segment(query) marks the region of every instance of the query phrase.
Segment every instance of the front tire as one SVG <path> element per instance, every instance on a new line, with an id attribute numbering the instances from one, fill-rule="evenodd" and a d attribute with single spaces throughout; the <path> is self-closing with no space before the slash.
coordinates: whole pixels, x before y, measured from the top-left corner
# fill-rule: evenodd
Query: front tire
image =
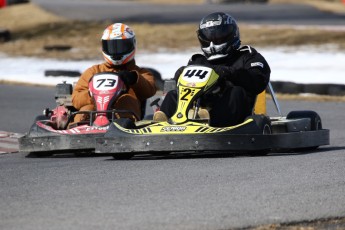
<path id="1" fill-rule="evenodd" d="M 119 153 L 115 155 L 112 157 L 116 160 L 127 160 L 131 159 L 134 155 L 133 153 Z"/>
<path id="2" fill-rule="evenodd" d="M 26 158 L 42 158 L 49 157 L 53 156 L 53 153 L 51 152 L 30 152 L 27 156 L 26 154 Z"/>
<path id="3" fill-rule="evenodd" d="M 260 134 L 267 135 L 272 133 L 271 123 L 270 119 L 266 116 L 262 115 L 253 115 L 249 117 L 255 121 L 255 122 L 258 128 Z"/>
<path id="4" fill-rule="evenodd" d="M 267 116 L 263 115 L 253 115 L 249 117 L 252 118 L 256 124 L 258 129 L 259 134 L 265 135 L 269 135 L 272 134 L 271 122 L 269 118 Z M 262 150 L 254 151 L 250 153 L 253 156 L 265 156 L 269 154 L 271 150 L 272 149 L 264 149 Z"/>

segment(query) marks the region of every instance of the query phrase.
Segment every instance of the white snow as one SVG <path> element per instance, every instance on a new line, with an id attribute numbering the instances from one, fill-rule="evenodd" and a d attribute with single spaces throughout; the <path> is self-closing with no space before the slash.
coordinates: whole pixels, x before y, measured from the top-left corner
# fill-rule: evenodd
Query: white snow
<path id="1" fill-rule="evenodd" d="M 345 53 L 331 48 L 316 49 L 316 48 L 305 47 L 302 49 L 264 49 L 256 48 L 267 60 L 271 68 L 271 81 L 289 81 L 297 83 L 322 83 L 345 84 Z M 44 76 L 44 70 L 65 70 L 82 72 L 92 65 L 103 62 L 103 60 L 95 60 L 79 61 L 65 60 L 43 59 L 23 57 L 10 57 L 3 54 L 0 57 L 0 80 L 5 80 L 21 82 L 45 84 L 54 85 L 63 81 L 70 83 L 77 81 L 79 77 L 48 77 Z M 193 53 L 191 50 L 182 52 L 137 53 L 136 57 L 136 61 L 139 66 L 149 67 L 158 70 L 161 74 L 163 79 L 167 79 L 172 78 L 175 72 L 180 66 L 185 65 Z"/>

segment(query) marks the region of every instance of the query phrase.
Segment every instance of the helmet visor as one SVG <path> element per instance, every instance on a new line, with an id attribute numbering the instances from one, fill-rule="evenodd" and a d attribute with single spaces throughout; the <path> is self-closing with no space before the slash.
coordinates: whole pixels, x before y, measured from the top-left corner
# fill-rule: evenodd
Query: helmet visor
<path id="1" fill-rule="evenodd" d="M 211 44 L 209 43 L 212 42 L 217 45 L 219 45 L 227 42 L 231 42 L 234 36 L 234 26 L 230 24 L 226 24 L 228 25 L 223 25 L 208 27 L 201 29 L 200 28 L 197 32 L 198 38 L 202 47 L 207 47 Z"/>
<path id="2" fill-rule="evenodd" d="M 120 39 L 106 40 L 102 40 L 102 48 L 103 52 L 111 56 L 124 55 L 129 53 L 134 50 L 134 38 L 130 38 L 128 39 Z"/>

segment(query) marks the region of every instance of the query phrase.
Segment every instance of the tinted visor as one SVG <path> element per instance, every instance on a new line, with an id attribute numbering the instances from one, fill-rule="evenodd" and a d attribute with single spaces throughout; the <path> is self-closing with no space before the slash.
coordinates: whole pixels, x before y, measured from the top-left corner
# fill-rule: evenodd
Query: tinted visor
<path id="1" fill-rule="evenodd" d="M 228 24 L 226 25 L 222 25 L 209 27 L 207 28 L 199 29 L 197 32 L 198 38 L 202 47 L 208 47 L 212 41 L 215 45 L 219 45 L 233 40 L 235 30 L 233 25 L 232 24 Z"/>
<path id="2" fill-rule="evenodd" d="M 113 56 L 124 55 L 129 53 L 134 50 L 134 38 L 130 38 L 128 39 L 122 39 L 106 40 L 102 40 L 102 51 L 108 55 Z"/>

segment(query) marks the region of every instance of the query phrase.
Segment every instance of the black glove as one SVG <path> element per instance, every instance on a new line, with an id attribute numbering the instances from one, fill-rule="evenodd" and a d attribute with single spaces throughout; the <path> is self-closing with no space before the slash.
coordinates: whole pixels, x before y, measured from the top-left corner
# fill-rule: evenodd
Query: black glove
<path id="1" fill-rule="evenodd" d="M 129 86 L 135 84 L 137 81 L 138 80 L 138 76 L 136 72 L 134 71 L 121 71 L 117 73 L 120 78 L 122 79 L 125 84 L 125 85 Z"/>
<path id="2" fill-rule="evenodd" d="M 210 67 L 214 69 L 213 70 L 219 75 L 219 77 L 225 80 L 227 80 L 231 81 L 233 78 L 234 77 L 234 73 L 233 68 L 229 67 L 230 66 L 217 65 L 213 65 Z"/>
<path id="3" fill-rule="evenodd" d="M 188 62 L 188 65 L 200 65 L 210 67 L 211 65 L 205 56 L 201 54 L 196 54 L 192 55 L 192 56 Z"/>

